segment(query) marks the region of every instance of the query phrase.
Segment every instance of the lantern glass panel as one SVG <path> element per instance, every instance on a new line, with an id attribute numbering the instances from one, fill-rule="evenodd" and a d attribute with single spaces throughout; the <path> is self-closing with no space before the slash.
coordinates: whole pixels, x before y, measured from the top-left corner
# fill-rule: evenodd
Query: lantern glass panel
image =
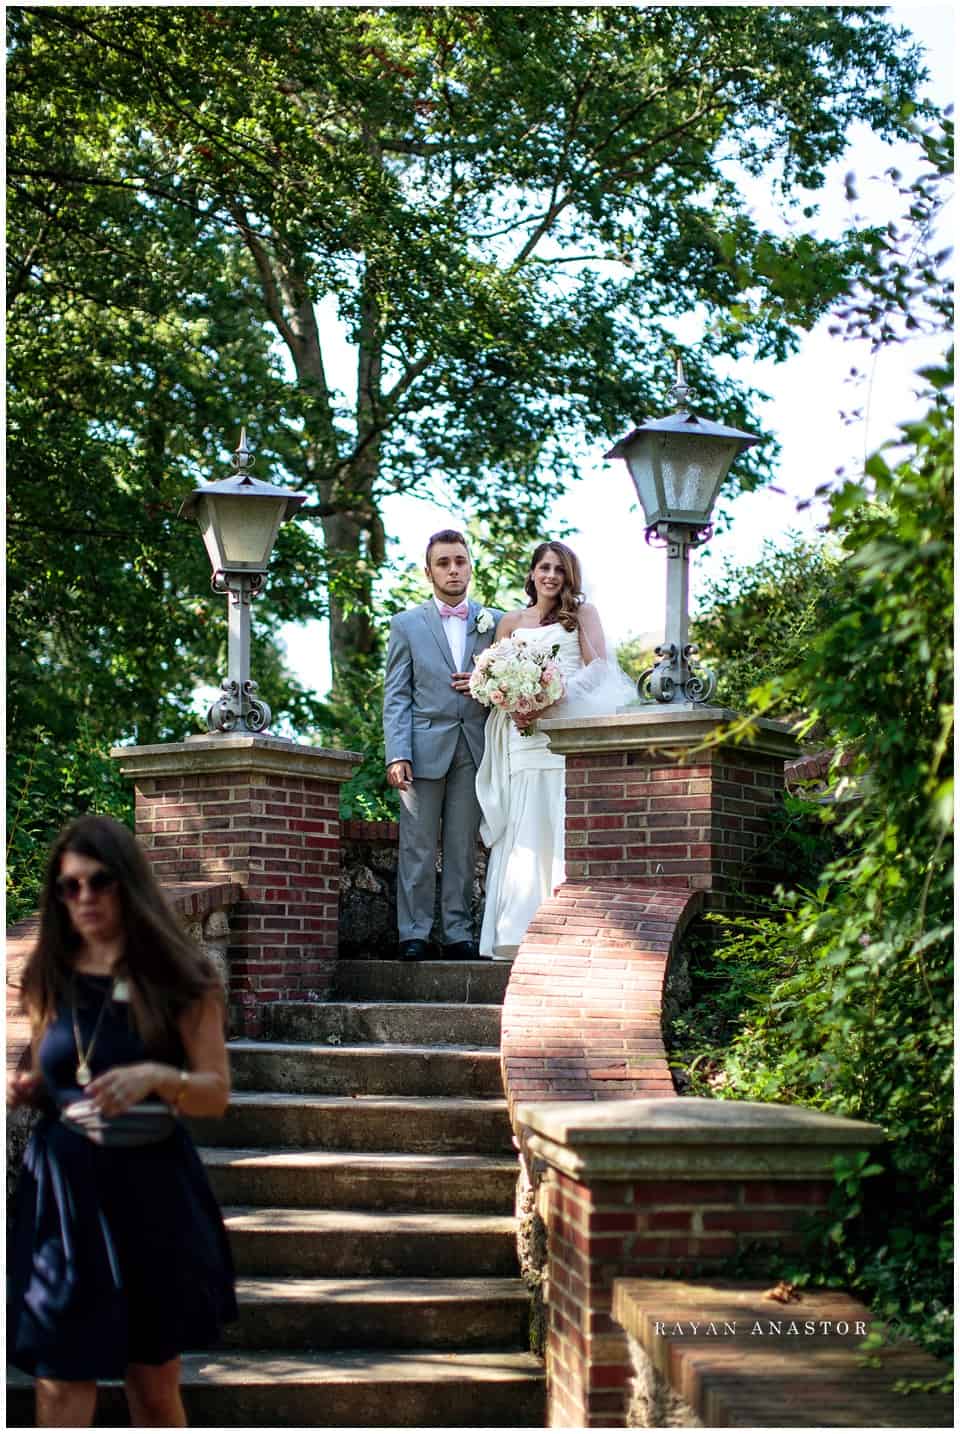
<path id="1" fill-rule="evenodd" d="M 662 497 L 658 492 L 653 468 L 651 447 L 648 440 L 635 445 L 627 456 L 628 467 L 637 493 L 648 522 L 653 521 L 652 515 L 658 512 L 662 506 Z"/>
<path id="2" fill-rule="evenodd" d="M 650 434 L 636 441 L 626 456 L 629 470 L 649 524 L 668 520 L 674 517 L 689 522 L 707 523 L 720 485 L 742 446 L 740 440 L 672 433 Z"/>
<path id="3" fill-rule="evenodd" d="M 286 498 L 275 500 L 222 494 L 204 501 L 200 528 L 212 563 L 227 570 L 236 565 L 242 568 L 266 569 L 286 503 Z"/>
<path id="4" fill-rule="evenodd" d="M 685 438 L 659 441 L 663 489 L 667 510 L 702 514 L 705 522 L 709 517 L 717 491 L 738 452 L 739 444 L 736 440 L 723 441 L 716 438 Z"/>

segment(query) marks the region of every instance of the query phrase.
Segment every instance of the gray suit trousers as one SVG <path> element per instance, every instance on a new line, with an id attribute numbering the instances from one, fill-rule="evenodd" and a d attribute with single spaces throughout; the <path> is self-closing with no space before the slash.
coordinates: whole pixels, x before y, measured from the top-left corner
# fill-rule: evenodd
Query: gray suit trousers
<path id="1" fill-rule="evenodd" d="M 438 836 L 441 840 L 442 868 L 440 887 L 441 902 L 442 940 L 445 945 L 474 939 L 472 901 L 477 839 L 481 814 L 475 791 L 476 766 L 467 743 L 461 732 L 450 768 L 444 777 L 433 779 L 415 778 L 410 793 L 401 794 L 397 905 L 399 941 L 428 940 L 433 923 L 436 886 L 435 865 Z"/>

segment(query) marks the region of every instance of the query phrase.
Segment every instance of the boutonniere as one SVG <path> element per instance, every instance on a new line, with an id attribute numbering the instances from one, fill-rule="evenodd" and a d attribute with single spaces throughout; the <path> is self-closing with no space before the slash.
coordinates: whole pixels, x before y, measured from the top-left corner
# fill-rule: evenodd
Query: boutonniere
<path id="1" fill-rule="evenodd" d="M 475 623 L 475 631 L 479 634 L 483 634 L 490 630 L 494 625 L 492 615 L 485 609 L 481 609 L 477 615 Z"/>

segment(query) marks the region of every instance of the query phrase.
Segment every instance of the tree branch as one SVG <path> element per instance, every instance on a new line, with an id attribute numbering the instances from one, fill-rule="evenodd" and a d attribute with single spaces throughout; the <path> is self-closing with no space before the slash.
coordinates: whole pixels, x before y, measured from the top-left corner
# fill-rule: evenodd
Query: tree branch
<path id="1" fill-rule="evenodd" d="M 34 242 L 21 261 L 17 261 L 17 273 L 7 290 L 5 309 L 8 314 L 26 286 L 35 259 L 45 239 L 53 220 L 52 215 L 48 223 L 42 226 Z"/>
<path id="2" fill-rule="evenodd" d="M 220 132 L 203 123 L 198 116 L 179 104 L 167 88 L 162 74 L 142 51 L 135 51 L 123 45 L 112 36 L 104 38 L 94 27 L 72 19 L 67 19 L 62 10 L 51 10 L 44 12 L 44 23 L 54 23 L 74 34 L 84 35 L 98 45 L 104 45 L 133 62 L 139 74 L 146 66 L 152 74 L 159 95 L 173 113 L 214 144 L 232 159 L 259 178 L 269 177 L 273 171 L 261 165 L 261 150 L 254 144 L 240 144 L 235 148 L 225 143 Z M 175 75 L 167 75 L 168 79 L 175 85 L 178 81 Z M 115 94 L 114 98 L 124 98 Z"/>
<path id="3" fill-rule="evenodd" d="M 165 200 L 182 208 L 205 220 L 209 218 L 209 212 L 193 204 L 175 191 L 166 190 L 151 185 L 142 180 L 129 181 L 113 179 L 94 174 L 86 174 L 49 168 L 19 167 L 15 165 L 7 168 L 8 176 L 25 179 L 47 179 L 59 185 L 85 186 L 123 190 Z"/>
<path id="4" fill-rule="evenodd" d="M 286 344 L 295 362 L 298 356 L 298 339 L 285 316 L 279 287 L 268 255 L 260 239 L 251 228 L 243 211 L 238 204 L 230 204 L 228 209 L 252 256 L 260 278 L 262 292 L 268 315 Z"/>
<path id="5" fill-rule="evenodd" d="M 572 185 L 563 197 L 552 201 L 534 231 L 510 265 L 511 271 L 516 270 L 525 262 L 562 212 L 574 202 L 576 196 Z M 708 101 L 666 132 L 653 137 L 637 150 L 626 156 L 631 162 L 685 133 L 708 114 L 713 105 Z M 608 188 L 614 183 L 636 178 L 645 172 L 634 167 L 610 171 Z M 710 101 L 715 100 L 722 86 L 717 86 L 710 93 Z M 662 158 L 657 160 L 657 164 L 664 162 Z"/>
<path id="6" fill-rule="evenodd" d="M 430 365 L 433 359 L 433 355 L 425 354 L 419 359 L 412 363 L 384 397 L 384 407 L 393 408 L 398 400 L 412 385 L 416 380 Z"/>

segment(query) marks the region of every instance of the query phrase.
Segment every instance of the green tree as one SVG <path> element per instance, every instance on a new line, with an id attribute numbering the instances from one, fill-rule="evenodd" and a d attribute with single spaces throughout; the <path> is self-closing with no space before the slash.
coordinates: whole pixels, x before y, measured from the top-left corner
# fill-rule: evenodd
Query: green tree
<path id="1" fill-rule="evenodd" d="M 838 543 L 816 538 L 810 539 L 788 534 L 787 548 L 765 541 L 755 564 L 741 570 L 729 559 L 720 574 L 707 582 L 701 599 L 702 615 L 691 622 L 691 636 L 700 649 L 699 660 L 718 674 L 717 701 L 736 710 L 748 708 L 751 692 L 771 680 L 796 671 L 811 644 L 829 622 L 837 599 L 844 590 L 847 575 Z M 772 706 L 767 715 L 783 719 L 808 718 L 817 703 L 817 687 L 805 692 L 796 684 L 781 693 L 787 707 Z M 822 725 L 815 735 L 822 743 L 830 739 Z"/>
<path id="2" fill-rule="evenodd" d="M 646 670 L 655 665 L 658 660 L 655 649 L 662 640 L 662 635 L 642 633 L 630 637 L 621 643 L 616 652 L 617 662 L 628 676 L 636 682 Z"/>
<path id="3" fill-rule="evenodd" d="M 877 1312 L 914 1329 L 940 1353 L 949 1353 L 953 1060 L 952 865 L 950 847 L 952 816 L 953 661 L 949 638 L 952 609 L 952 460 L 951 367 L 926 375 L 942 396 L 923 420 L 904 429 L 910 453 L 891 469 L 880 454 L 869 461 L 870 494 L 850 482 L 834 497 L 832 523 L 841 538 L 853 582 L 836 600 L 833 618 L 788 673 L 770 682 L 766 710 L 793 695 L 816 693 L 816 711 L 856 758 L 850 773 L 856 797 L 824 812 L 840 842 L 806 887 L 785 892 L 780 910 L 726 924 L 724 940 L 705 965 L 714 990 L 704 1017 L 723 1026 L 705 1033 L 695 1018 L 679 1035 L 711 1090 L 728 1098 L 792 1101 L 878 1122 L 888 1132 L 888 1171 L 884 1193 L 841 1199 L 831 1234 L 837 1257 L 828 1274 L 864 1288 Z"/>
<path id="4" fill-rule="evenodd" d="M 766 913 L 725 923 L 723 940 L 702 965 L 711 996 L 678 1032 L 695 1086 L 732 1098 L 794 1101 L 881 1123 L 890 1138 L 880 1166 L 840 1169 L 830 1240 L 835 1257 L 810 1274 L 862 1288 L 875 1312 L 913 1331 L 941 1355 L 950 1353 L 953 1034 L 952 892 L 953 742 L 953 351 L 922 373 L 928 406 L 920 420 L 900 426 L 901 440 L 871 457 L 859 482 L 847 478 L 829 492 L 829 532 L 840 554 L 823 627 L 795 647 L 788 665 L 770 671 L 748 697 L 754 713 L 806 709 L 808 730 L 818 721 L 853 759 L 842 779 L 849 800 L 817 809 L 836 837 L 826 858 L 808 845 L 801 854 L 806 875 Z M 909 207 L 905 225 L 893 225 L 877 247 L 874 273 L 839 315 L 838 329 L 882 346 L 922 329 L 945 336 L 951 321 L 951 288 L 936 233 L 952 171 L 952 123 L 918 136 L 929 167 L 904 188 Z M 861 1190 L 867 1175 L 883 1185 L 875 1192 Z"/>
<path id="5" fill-rule="evenodd" d="M 700 306 L 707 332 L 687 366 L 710 409 L 741 426 L 750 422 L 748 395 L 711 375 L 711 357 L 748 350 L 782 357 L 860 270 L 869 236 L 853 231 L 834 242 L 814 240 L 796 214 L 859 118 L 887 137 L 902 133 L 919 74 L 916 51 L 876 7 L 416 7 L 52 7 L 10 10 L 10 173 L 15 209 L 10 259 L 17 302 L 57 264 L 95 304 L 102 285 L 159 284 L 181 312 L 186 294 L 203 301 L 215 270 L 234 295 L 234 317 L 265 360 L 268 339 L 283 345 L 285 384 L 273 366 L 276 408 L 245 385 L 265 428 L 284 429 L 282 461 L 321 521 L 337 678 L 376 655 L 373 585 L 387 553 L 381 506 L 385 495 L 420 491 L 439 470 L 498 538 L 528 546 L 555 495 L 574 472 L 575 440 L 604 441 L 667 389 L 672 318 Z M 798 221 L 786 238 L 758 229 L 726 168 L 730 159 L 768 174 Z M 356 398 L 337 392 L 317 306 L 329 297 L 356 351 Z M 234 367 L 223 364 L 224 396 L 239 408 Z M 196 250 L 210 261 L 190 272 Z"/>

